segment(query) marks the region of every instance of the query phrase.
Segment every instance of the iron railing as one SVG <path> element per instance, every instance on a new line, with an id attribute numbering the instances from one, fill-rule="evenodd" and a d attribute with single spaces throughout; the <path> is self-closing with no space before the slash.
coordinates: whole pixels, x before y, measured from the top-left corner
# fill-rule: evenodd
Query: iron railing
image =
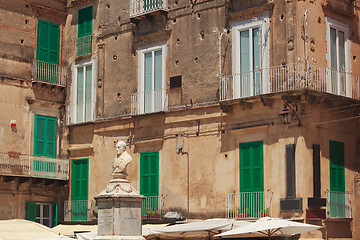
<path id="1" fill-rule="evenodd" d="M 132 94 L 131 99 L 131 114 L 134 115 L 149 113 L 155 112 L 166 111 L 167 109 L 167 95 L 165 87 L 160 89 L 152 90 Z"/>
<path id="2" fill-rule="evenodd" d="M 146 14 L 147 13 L 152 12 L 158 10 L 167 10 L 168 8 L 168 0 L 130 0 L 130 17 L 134 17 Z"/>
<path id="3" fill-rule="evenodd" d="M 305 62 L 300 62 L 298 63 L 285 65 L 274 67 L 259 69 L 252 71 L 237 74 L 230 76 L 224 76 L 220 78 L 220 101 L 230 100 L 263 94 L 280 92 L 303 89 L 308 89 L 340 95 L 347 96 L 356 99 L 360 99 L 360 93 L 359 89 L 360 83 L 360 77 L 351 73 L 330 68 L 313 63 Z M 352 86 L 347 87 L 350 83 Z"/>
<path id="4" fill-rule="evenodd" d="M 247 192 L 233 193 L 227 194 L 226 201 L 226 218 L 234 218 L 238 219 L 245 218 L 256 218 L 268 216 L 271 216 L 271 207 L 272 193 L 268 191 L 264 192 Z"/>
<path id="5" fill-rule="evenodd" d="M 64 202 L 64 221 L 88 221 L 92 220 L 93 217 L 91 213 L 91 201 L 85 200 L 69 200 Z"/>
<path id="6" fill-rule="evenodd" d="M 92 52 L 92 35 L 88 35 L 77 39 L 77 56 L 82 56 L 87 54 L 91 54 Z"/>
<path id="7" fill-rule="evenodd" d="M 0 175 L 15 176 L 33 177 L 50 179 L 65 180 L 69 180 L 69 161 L 66 159 L 62 159 L 46 157 L 20 154 L 4 153 L 0 153 Z"/>
<path id="8" fill-rule="evenodd" d="M 345 192 L 326 191 L 327 207 L 326 214 L 327 212 L 327 218 L 352 218 L 352 193 L 346 192 Z"/>
<path id="9" fill-rule="evenodd" d="M 164 196 L 146 196 L 146 199 L 143 201 L 142 206 L 142 219 L 163 219 L 166 212 L 164 208 Z"/>
<path id="10" fill-rule="evenodd" d="M 72 105 L 68 105 L 67 108 L 67 124 L 69 125 L 73 124 L 89 122 L 93 122 L 95 119 L 95 110 L 96 102 L 90 101 L 88 102 L 84 102 Z"/>
<path id="11" fill-rule="evenodd" d="M 33 66 L 33 77 L 34 81 L 46 82 L 47 83 L 56 85 L 65 86 L 66 84 L 66 69 L 58 64 L 51 63 L 38 60 L 35 60 Z"/>

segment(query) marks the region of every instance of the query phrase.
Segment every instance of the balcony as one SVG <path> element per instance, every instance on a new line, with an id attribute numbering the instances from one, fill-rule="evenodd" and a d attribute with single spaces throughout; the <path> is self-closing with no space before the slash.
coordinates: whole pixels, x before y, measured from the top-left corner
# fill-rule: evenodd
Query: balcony
<path id="1" fill-rule="evenodd" d="M 130 0 L 130 18 L 134 18 L 142 15 L 151 13 L 157 11 L 162 10 L 166 11 L 168 8 L 168 0 Z"/>
<path id="2" fill-rule="evenodd" d="M 260 69 L 231 76 L 225 76 L 220 79 L 220 101 L 230 100 L 270 93 L 275 93 L 294 90 L 307 89 L 350 97 L 356 99 L 360 98 L 359 86 L 360 82 L 360 77 L 350 73 L 326 67 L 312 63 L 304 62 L 291 64 L 275 67 Z"/>
<path id="3" fill-rule="evenodd" d="M 76 104 L 67 106 L 67 125 L 77 124 L 81 123 L 92 122 L 95 120 L 95 110 L 96 102 L 88 101 L 90 102 L 83 102 Z"/>
<path id="4" fill-rule="evenodd" d="M 90 221 L 92 220 L 91 207 L 91 201 L 85 200 L 70 200 L 64 202 L 64 221 Z"/>
<path id="5" fill-rule="evenodd" d="M 8 153 L 0 153 L 0 175 L 10 176 L 31 177 L 50 179 L 61 180 L 69 180 L 69 161 L 66 159 L 61 159 L 45 157 L 28 155 L 24 155 L 19 153 L 10 152 Z"/>
<path id="6" fill-rule="evenodd" d="M 271 201 L 272 193 L 268 191 L 266 192 L 247 192 L 233 193 L 227 194 L 226 203 L 227 210 L 226 213 L 226 217 L 229 218 L 241 219 L 248 218 L 256 218 L 268 216 L 271 216 Z"/>
<path id="7" fill-rule="evenodd" d="M 57 64 L 50 63 L 41 61 L 39 60 L 35 60 L 33 64 L 33 81 L 38 82 L 48 83 L 49 84 L 63 86 L 63 88 L 66 84 L 66 73 L 65 68 Z"/>
<path id="8" fill-rule="evenodd" d="M 164 209 L 164 199 L 166 199 L 162 196 L 146 196 L 146 199 L 143 201 L 142 206 L 142 219 L 163 219 L 166 213 Z"/>
<path id="9" fill-rule="evenodd" d="M 327 218 L 352 218 L 352 194 L 348 192 L 341 192 L 327 191 L 326 194 L 327 205 L 326 212 Z"/>
<path id="10" fill-rule="evenodd" d="M 167 110 L 167 101 L 168 97 L 167 96 L 166 90 L 167 89 L 163 88 L 161 89 L 151 90 L 138 93 L 132 94 L 131 99 L 131 113 L 132 115 L 136 115 L 150 113 L 165 111 Z"/>
<path id="11" fill-rule="evenodd" d="M 89 54 L 93 53 L 92 52 L 92 35 L 88 35 L 90 36 L 85 36 L 77 39 L 77 57 Z"/>

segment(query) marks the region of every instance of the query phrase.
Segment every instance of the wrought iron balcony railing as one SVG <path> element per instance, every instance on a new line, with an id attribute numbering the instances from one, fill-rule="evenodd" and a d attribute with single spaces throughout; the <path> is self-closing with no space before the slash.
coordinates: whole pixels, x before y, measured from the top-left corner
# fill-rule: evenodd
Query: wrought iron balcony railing
<path id="1" fill-rule="evenodd" d="M 82 56 L 87 54 L 91 54 L 92 52 L 92 35 L 88 35 L 90 36 L 85 36 L 77 39 L 77 56 Z"/>
<path id="2" fill-rule="evenodd" d="M 259 95 L 261 94 L 283 92 L 293 90 L 308 89 L 340 95 L 347 96 L 356 99 L 360 99 L 360 76 L 355 75 L 347 72 L 329 68 L 314 63 L 304 62 L 297 63 L 274 67 L 259 69 L 253 71 L 241 73 L 230 76 L 221 77 L 220 82 L 220 101 L 242 98 Z"/>
<path id="3" fill-rule="evenodd" d="M 327 212 L 327 218 L 352 218 L 352 194 L 348 192 L 344 192 L 326 191 L 327 207 L 326 214 Z"/>
<path id="4" fill-rule="evenodd" d="M 69 125 L 88 122 L 93 122 L 95 119 L 95 110 L 96 102 L 88 101 L 90 102 L 84 102 L 73 105 L 68 105 L 67 108 L 67 124 Z"/>
<path id="5" fill-rule="evenodd" d="M 19 153 L 14 154 L 10 152 L 8 153 L 0 153 L 0 175 L 12 176 L 16 176 L 33 177 L 50 179 L 65 180 L 69 180 L 69 161 L 66 159 L 60 159 L 47 157 L 37 156 L 18 154 Z"/>
<path id="6" fill-rule="evenodd" d="M 233 193 L 227 194 L 226 203 L 227 210 L 226 215 L 227 218 L 234 218 L 238 219 L 245 218 L 256 218 L 268 216 L 271 216 L 271 201 L 272 193 L 268 191 L 264 192 L 247 192 Z"/>
<path id="7" fill-rule="evenodd" d="M 159 89 L 141 92 L 133 94 L 132 93 L 131 100 L 131 111 L 132 115 L 136 115 L 148 113 L 166 111 L 167 109 L 167 97 L 166 88 L 161 88 L 163 89 Z"/>
<path id="8" fill-rule="evenodd" d="M 92 217 L 91 208 L 91 201 L 85 200 L 70 200 L 64 202 L 64 221 L 91 221 L 93 216 Z"/>
<path id="9" fill-rule="evenodd" d="M 38 60 L 35 60 L 33 66 L 33 79 L 34 81 L 45 82 L 49 84 L 64 86 L 66 85 L 66 73 L 65 68 L 57 64 L 50 63 Z"/>
<path id="10" fill-rule="evenodd" d="M 146 196 L 146 199 L 143 201 L 142 206 L 142 219 L 163 219 L 166 212 L 164 209 L 164 199 L 166 199 L 162 196 Z"/>
<path id="11" fill-rule="evenodd" d="M 168 8 L 168 0 L 130 0 L 130 17 L 136 17 L 142 15 L 159 10 L 167 10 Z"/>

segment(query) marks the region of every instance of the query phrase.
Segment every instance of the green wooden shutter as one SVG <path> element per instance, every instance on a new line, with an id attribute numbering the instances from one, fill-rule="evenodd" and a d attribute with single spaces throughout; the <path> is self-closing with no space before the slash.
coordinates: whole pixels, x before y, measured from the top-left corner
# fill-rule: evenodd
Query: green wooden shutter
<path id="1" fill-rule="evenodd" d="M 158 196 L 159 192 L 159 185 L 158 187 L 159 179 L 159 154 L 157 151 L 155 152 L 140 153 L 140 190 L 141 194 L 145 195 L 146 196 Z"/>
<path id="2" fill-rule="evenodd" d="M 38 20 L 37 44 L 37 60 L 40 60 L 46 62 L 57 64 L 59 63 L 59 47 L 60 25 L 40 20 Z"/>
<path id="3" fill-rule="evenodd" d="M 239 146 L 240 186 L 240 208 L 238 213 L 243 214 L 248 214 L 248 217 L 259 217 L 259 214 L 265 210 L 264 205 L 264 190 L 263 149 L 263 144 L 261 140 L 257 142 L 241 143 Z"/>
<path id="4" fill-rule="evenodd" d="M 34 128 L 34 155 L 40 156 L 55 157 L 56 157 L 56 118 L 45 116 L 39 115 L 35 115 Z"/>
<path id="5" fill-rule="evenodd" d="M 239 145 L 240 163 L 240 191 L 245 192 L 260 192 L 264 190 L 263 164 L 263 145 L 262 140 L 258 142 L 242 143 Z"/>
<path id="6" fill-rule="evenodd" d="M 340 142 L 332 141 L 329 142 L 330 154 L 330 191 L 343 192 L 345 192 L 345 184 L 344 163 L 344 143 Z"/>
<path id="7" fill-rule="evenodd" d="M 93 8 L 91 5 L 90 7 L 78 10 L 78 32 L 77 51 L 77 55 L 80 56 L 87 54 L 92 53 L 92 26 L 93 12 Z"/>
<path id="8" fill-rule="evenodd" d="M 345 184 L 344 161 L 344 142 L 339 142 L 329 140 L 330 174 L 330 217 L 345 217 Z"/>
<path id="9" fill-rule="evenodd" d="M 58 222 L 57 223 L 58 218 L 58 214 L 57 213 L 58 207 L 57 203 L 52 203 L 52 227 L 57 226 Z"/>
<path id="10" fill-rule="evenodd" d="M 26 219 L 31 221 L 36 222 L 36 202 L 27 202 L 26 205 Z"/>
<path id="11" fill-rule="evenodd" d="M 92 35 L 92 27 L 93 11 L 93 7 L 92 6 L 78 10 L 78 37 L 80 38 L 85 36 Z"/>
<path id="12" fill-rule="evenodd" d="M 37 43 L 37 54 L 36 77 L 39 80 L 45 81 L 47 82 L 58 83 L 59 77 L 58 72 L 59 74 L 59 53 L 60 31 L 60 26 L 46 21 L 38 20 Z"/>
<path id="13" fill-rule="evenodd" d="M 70 204 L 71 212 L 71 221 L 85 221 L 89 219 L 87 219 L 88 197 L 88 192 L 89 158 L 83 159 L 73 159 L 71 169 L 71 206 Z"/>
<path id="14" fill-rule="evenodd" d="M 146 215 L 151 214 L 158 208 L 159 204 L 159 153 L 157 150 L 156 152 L 152 152 L 140 153 L 140 193 L 147 197 L 142 205 L 142 215 Z"/>

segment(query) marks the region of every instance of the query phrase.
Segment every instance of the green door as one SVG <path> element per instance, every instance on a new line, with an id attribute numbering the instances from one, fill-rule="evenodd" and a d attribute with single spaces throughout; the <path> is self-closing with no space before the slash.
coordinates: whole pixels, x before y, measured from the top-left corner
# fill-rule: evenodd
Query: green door
<path id="1" fill-rule="evenodd" d="M 34 122 L 34 155 L 39 156 L 52 157 L 56 157 L 56 118 L 52 117 L 45 116 L 39 115 L 35 115 Z M 34 171 L 43 172 L 47 172 L 56 173 L 56 162 L 41 161 L 35 160 L 34 163 Z"/>
<path id="2" fill-rule="evenodd" d="M 339 142 L 329 140 L 329 144 L 330 164 L 330 217 L 345 217 L 345 184 L 344 161 L 344 142 Z"/>
<path id="3" fill-rule="evenodd" d="M 92 31 L 93 11 L 93 7 L 92 6 L 78 10 L 78 31 L 77 52 L 77 56 L 81 56 L 83 55 L 92 53 Z"/>
<path id="4" fill-rule="evenodd" d="M 71 172 L 71 221 L 88 221 L 88 195 L 89 161 L 88 157 L 83 159 L 72 159 Z"/>
<path id="5" fill-rule="evenodd" d="M 38 20 L 37 43 L 37 57 L 36 55 L 37 63 L 36 69 L 37 73 L 37 79 L 40 80 L 54 83 L 58 83 L 58 76 L 59 52 L 60 30 L 60 25 L 40 20 Z"/>
<path id="6" fill-rule="evenodd" d="M 142 208 L 143 215 L 148 214 L 152 214 L 158 209 L 159 183 L 159 151 L 149 152 L 140 153 L 140 193 L 148 198 L 143 202 L 143 210 Z"/>
<path id="7" fill-rule="evenodd" d="M 241 217 L 259 217 L 264 210 L 264 196 L 263 153 L 263 142 L 261 141 L 256 142 L 240 143 L 239 145 L 240 187 L 240 207 L 237 213 L 244 215 Z"/>

